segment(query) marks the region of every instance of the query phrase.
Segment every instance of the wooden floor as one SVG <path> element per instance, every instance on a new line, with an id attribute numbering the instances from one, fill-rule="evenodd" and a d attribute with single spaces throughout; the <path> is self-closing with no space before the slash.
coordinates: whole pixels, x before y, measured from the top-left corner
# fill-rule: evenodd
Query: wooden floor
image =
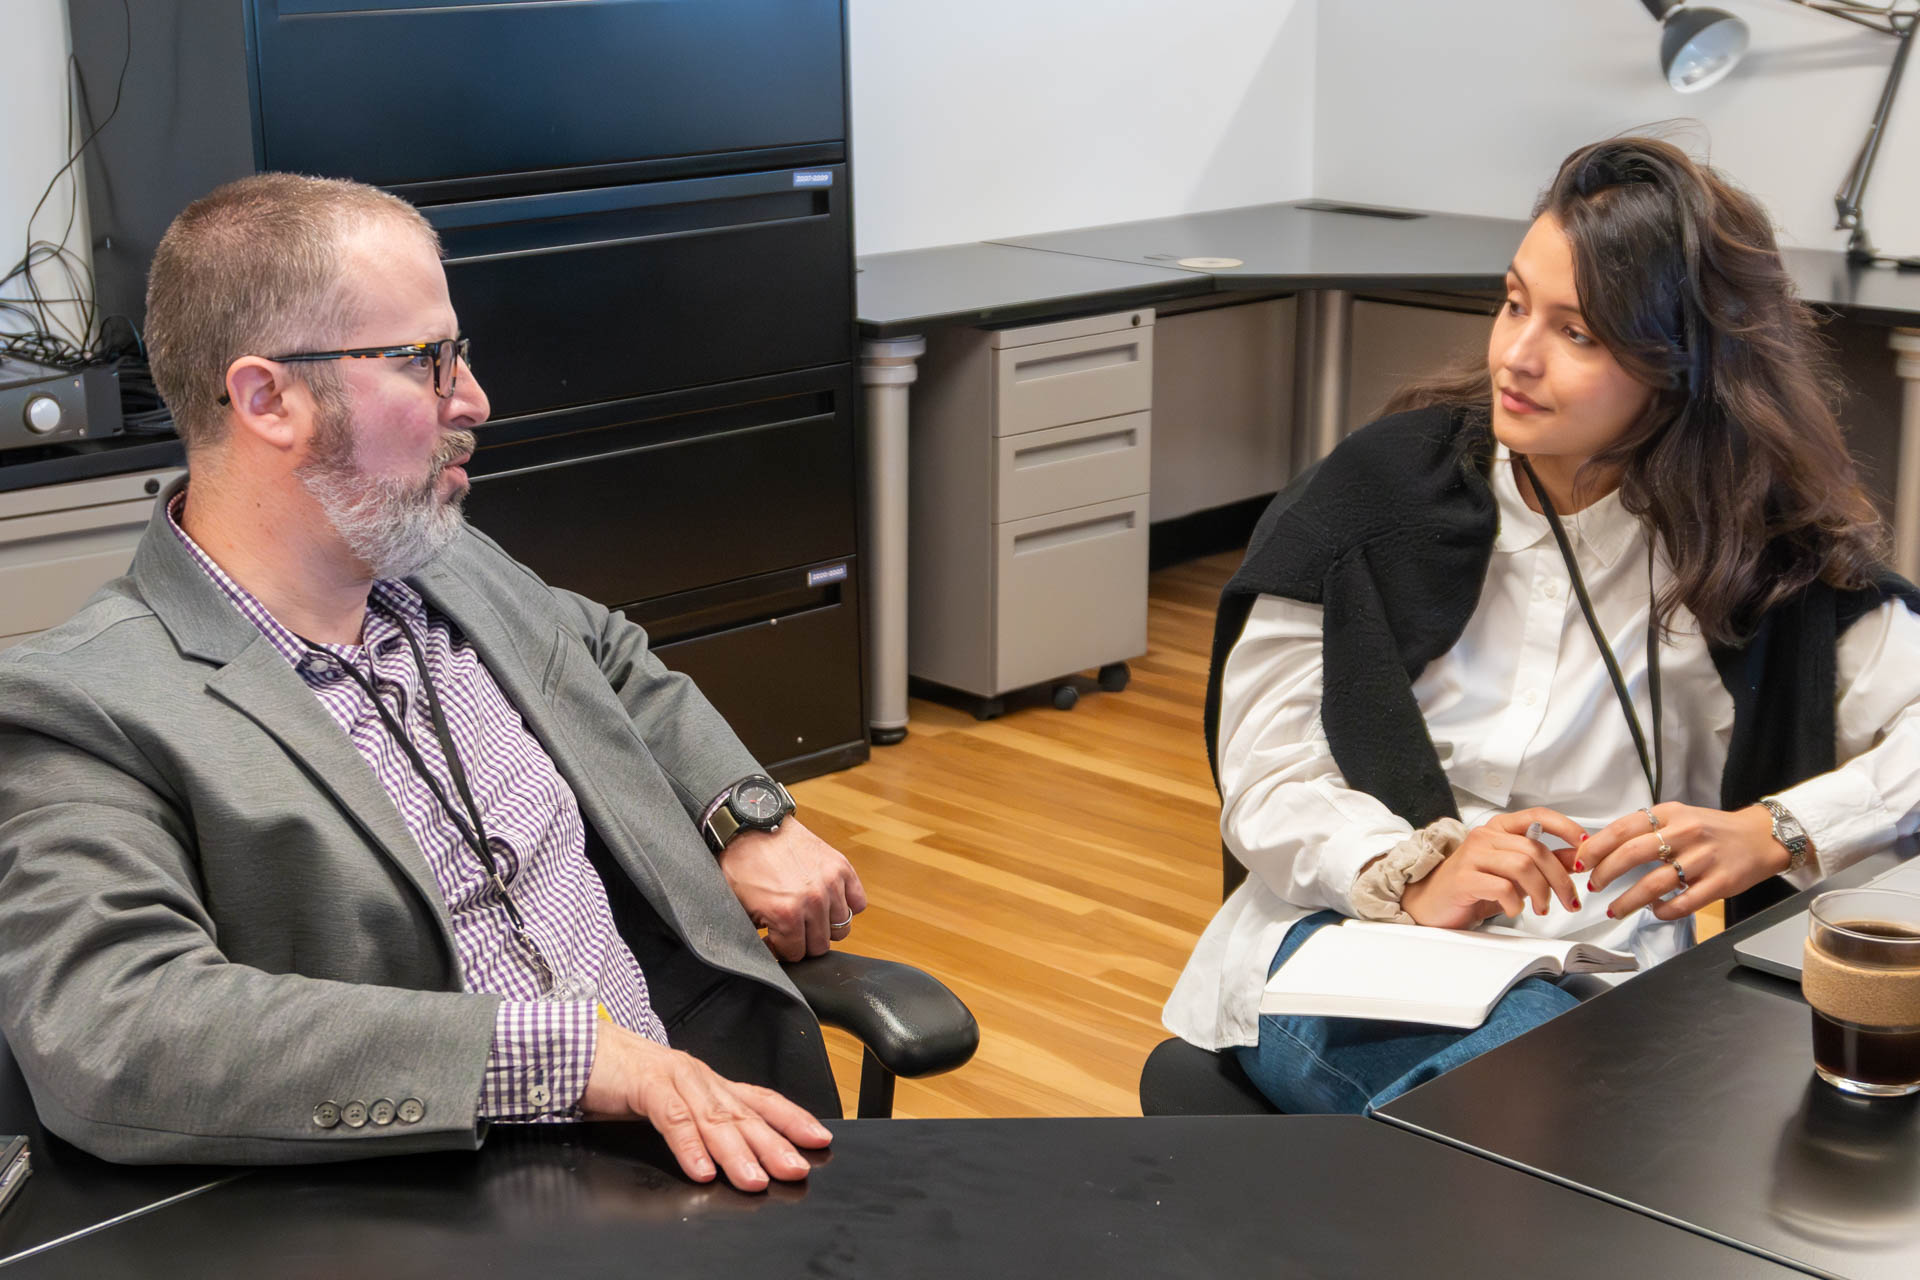
<path id="1" fill-rule="evenodd" d="M 1220 903 L 1218 800 L 1208 772 L 1200 720 L 1218 592 L 1240 560 L 1236 552 L 1160 571 L 1150 579 L 1149 654 L 1133 662 L 1131 687 L 1114 696 L 1087 689 L 1075 710 L 1061 713 L 1037 697 L 991 722 L 977 723 L 967 711 L 916 698 L 905 743 L 875 750 L 868 765 L 798 784 L 793 790 L 809 826 L 853 859 L 871 898 L 848 944 L 863 953 L 912 963 L 940 977 L 967 1003 L 981 1026 L 981 1047 L 970 1065 L 942 1077 L 899 1083 L 895 1114 L 910 1117 L 1138 1115 L 1138 1072 L 1149 1050 L 1166 1036 L 1158 1014 L 1198 935 Z M 831 1031 L 828 1043 L 849 1115 L 859 1071 L 859 1046 Z M 1702 919 L 1703 937 L 1718 925 Z"/>

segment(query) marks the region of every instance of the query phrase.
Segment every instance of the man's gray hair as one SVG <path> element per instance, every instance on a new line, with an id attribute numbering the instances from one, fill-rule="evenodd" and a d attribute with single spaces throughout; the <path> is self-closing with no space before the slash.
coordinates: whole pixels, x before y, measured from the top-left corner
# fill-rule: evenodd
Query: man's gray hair
<path id="1" fill-rule="evenodd" d="M 438 250 L 438 235 L 412 205 L 375 187 L 343 180 L 267 172 L 224 185 L 186 207 L 173 221 L 156 250 L 148 281 L 145 344 L 154 380 L 190 453 L 225 438 L 229 412 L 219 403 L 229 365 L 244 355 L 264 356 L 338 346 L 356 323 L 355 302 L 346 288 L 346 242 L 355 231 L 380 218 L 392 218 L 419 231 Z M 290 374 L 304 378 L 323 401 L 337 401 L 343 393 L 337 370 L 325 365 L 291 365 Z"/>

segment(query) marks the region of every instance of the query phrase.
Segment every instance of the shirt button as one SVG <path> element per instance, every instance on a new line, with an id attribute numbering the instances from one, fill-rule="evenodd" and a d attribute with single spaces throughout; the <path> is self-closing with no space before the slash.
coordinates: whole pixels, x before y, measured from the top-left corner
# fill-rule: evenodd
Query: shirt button
<path id="1" fill-rule="evenodd" d="M 1548 599 L 1552 600 L 1558 598 L 1560 591 L 1559 584 L 1550 582 L 1544 587 L 1544 593 Z"/>
<path id="2" fill-rule="evenodd" d="M 424 1117 L 425 1109 L 424 1104 L 418 1098 L 408 1098 L 399 1104 L 397 1111 L 397 1117 L 401 1123 L 411 1125 L 419 1122 Z"/>
<path id="3" fill-rule="evenodd" d="M 329 1100 L 322 1103 L 315 1107 L 312 1118 L 315 1126 L 325 1129 L 332 1129 L 340 1123 L 340 1109 L 337 1103 Z"/>
<path id="4" fill-rule="evenodd" d="M 1500 773 L 1493 771 L 1489 771 L 1486 775 L 1486 780 L 1488 784 L 1494 787 L 1498 787 L 1502 785 L 1504 780 Z"/>
<path id="5" fill-rule="evenodd" d="M 531 1086 L 528 1092 L 528 1100 L 531 1105 L 537 1108 L 546 1108 L 551 1102 L 551 1090 L 543 1084 Z"/>
<path id="6" fill-rule="evenodd" d="M 1539 690 L 1527 690 L 1524 696 L 1524 700 L 1526 705 L 1531 707 L 1537 704 L 1539 697 Z"/>
<path id="7" fill-rule="evenodd" d="M 368 1108 L 368 1118 L 376 1126 L 384 1127 L 392 1124 L 396 1116 L 396 1106 L 391 1100 L 382 1098 L 375 1101 Z"/>
<path id="8" fill-rule="evenodd" d="M 368 1114 L 366 1104 L 358 1100 L 347 1103 L 340 1108 L 340 1121 L 350 1128 L 357 1129 L 367 1124 Z"/>

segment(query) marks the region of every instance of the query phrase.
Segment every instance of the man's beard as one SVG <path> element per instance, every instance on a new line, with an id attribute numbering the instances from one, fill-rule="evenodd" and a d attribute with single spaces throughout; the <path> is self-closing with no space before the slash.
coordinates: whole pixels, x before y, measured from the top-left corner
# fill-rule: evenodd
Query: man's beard
<path id="1" fill-rule="evenodd" d="M 471 430 L 445 434 L 435 451 L 425 480 L 417 482 L 368 474 L 358 464 L 350 422 L 350 408 L 323 404 L 312 456 L 294 472 L 350 552 L 367 565 L 374 579 L 401 579 L 417 571 L 453 541 L 464 525 L 464 490 L 443 503 L 437 494 L 442 475 L 453 459 L 472 452 L 476 441 Z"/>

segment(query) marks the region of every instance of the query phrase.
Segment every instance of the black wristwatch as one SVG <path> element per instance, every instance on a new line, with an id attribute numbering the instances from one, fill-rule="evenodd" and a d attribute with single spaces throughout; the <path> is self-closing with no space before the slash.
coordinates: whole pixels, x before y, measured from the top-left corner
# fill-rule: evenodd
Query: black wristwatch
<path id="1" fill-rule="evenodd" d="M 710 807 L 702 824 L 702 831 L 711 849 L 716 853 L 721 852 L 742 829 L 774 831 L 796 808 L 793 798 L 778 781 L 765 775 L 749 775 L 728 788 Z"/>

